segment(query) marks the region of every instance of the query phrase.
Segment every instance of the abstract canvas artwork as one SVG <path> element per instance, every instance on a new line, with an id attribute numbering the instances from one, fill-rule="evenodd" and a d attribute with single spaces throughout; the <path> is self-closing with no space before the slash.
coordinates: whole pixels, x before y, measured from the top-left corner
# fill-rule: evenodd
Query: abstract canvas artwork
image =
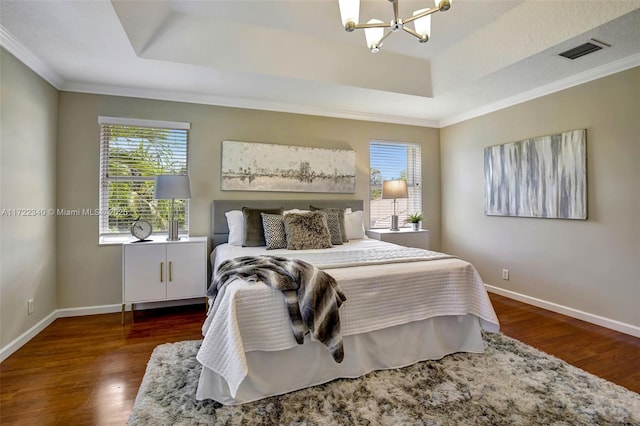
<path id="1" fill-rule="evenodd" d="M 586 156 L 586 129 L 567 131 L 567 132 L 488 147 L 484 148 L 485 202 L 485 214 L 490 215 L 572 219 L 587 219 Z"/>
<path id="2" fill-rule="evenodd" d="M 229 141 L 222 141 L 222 166 L 221 189 L 226 190 L 303 192 L 349 193 L 355 193 L 356 158 L 353 150 L 330 149 L 260 143 Z"/>

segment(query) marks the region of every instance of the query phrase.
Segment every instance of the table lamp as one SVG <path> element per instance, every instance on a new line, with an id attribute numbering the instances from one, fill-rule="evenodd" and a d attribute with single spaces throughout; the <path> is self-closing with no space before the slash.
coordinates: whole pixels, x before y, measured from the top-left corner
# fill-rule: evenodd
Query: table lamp
<path id="1" fill-rule="evenodd" d="M 189 176 L 187 175 L 161 175 L 156 177 L 156 182 L 154 198 L 157 199 L 171 199 L 171 206 L 167 241 L 175 241 L 179 240 L 178 231 L 178 222 L 174 217 L 174 199 L 186 199 L 191 198 Z"/>
<path id="2" fill-rule="evenodd" d="M 398 217 L 396 213 L 396 203 L 398 198 L 408 198 L 408 191 L 406 181 L 402 180 L 393 180 L 389 181 L 384 181 L 382 191 L 382 199 L 393 199 L 393 203 L 394 207 L 393 214 L 391 217 L 391 224 L 390 231 L 399 231 L 398 222 Z"/>

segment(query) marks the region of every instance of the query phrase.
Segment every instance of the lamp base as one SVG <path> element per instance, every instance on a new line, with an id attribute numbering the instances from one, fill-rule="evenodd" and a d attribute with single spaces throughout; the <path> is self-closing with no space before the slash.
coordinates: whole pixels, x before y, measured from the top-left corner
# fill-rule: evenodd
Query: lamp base
<path id="1" fill-rule="evenodd" d="M 399 231 L 398 222 L 398 216 L 396 215 L 391 215 L 391 225 L 390 230 L 393 231 Z"/>
<path id="2" fill-rule="evenodd" d="M 178 221 L 176 220 L 169 220 L 168 232 L 168 236 L 167 241 L 177 241 L 180 239 L 178 233 Z"/>

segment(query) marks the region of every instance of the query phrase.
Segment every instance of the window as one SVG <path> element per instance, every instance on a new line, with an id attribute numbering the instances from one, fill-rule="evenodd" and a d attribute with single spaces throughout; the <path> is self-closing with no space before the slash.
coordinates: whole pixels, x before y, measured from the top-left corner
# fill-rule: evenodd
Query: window
<path id="1" fill-rule="evenodd" d="M 394 206 L 392 199 L 382 199 L 382 181 L 403 179 L 407 181 L 408 193 L 408 199 L 398 199 L 396 209 L 399 219 L 400 226 L 404 226 L 408 214 L 422 211 L 421 192 L 421 145 L 416 143 L 409 143 L 378 141 L 371 141 L 370 146 L 370 228 L 389 228 Z"/>
<path id="2" fill-rule="evenodd" d="M 155 176 L 165 174 L 188 174 L 188 137 L 189 123 L 143 120 L 109 117 L 99 117 L 100 130 L 100 198 L 99 233 L 100 237 L 128 235 L 131 224 L 139 217 L 151 222 L 154 232 L 167 232 L 171 200 L 154 200 Z M 189 200 L 175 200 L 175 217 L 179 222 L 180 232 L 188 232 L 189 218 Z"/>

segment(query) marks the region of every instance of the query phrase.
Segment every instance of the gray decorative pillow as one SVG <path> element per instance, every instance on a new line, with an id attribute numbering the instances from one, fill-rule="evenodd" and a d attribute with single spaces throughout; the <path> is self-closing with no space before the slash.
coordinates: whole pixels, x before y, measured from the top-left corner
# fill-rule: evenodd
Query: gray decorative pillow
<path id="1" fill-rule="evenodd" d="M 316 249 L 328 248 L 332 247 L 331 242 L 331 238 L 327 223 L 327 213 L 318 211 L 303 213 L 291 213 L 284 215 L 284 224 L 287 242 L 287 249 L 293 250 Z"/>
<path id="2" fill-rule="evenodd" d="M 244 218 L 244 232 L 242 247 L 265 246 L 266 242 L 264 236 L 264 229 L 263 227 L 261 213 L 274 214 L 282 214 L 283 210 L 282 208 L 270 209 L 258 209 L 243 207 L 242 210 Z"/>
<path id="3" fill-rule="evenodd" d="M 342 245 L 343 241 L 342 234 L 340 229 L 340 225 L 339 212 L 327 212 L 327 220 L 328 228 L 330 233 L 332 245 Z"/>
<path id="4" fill-rule="evenodd" d="M 283 219 L 283 216 L 274 214 L 261 213 L 262 220 L 266 245 L 267 250 L 285 248 L 287 247 L 287 243 Z"/>
<path id="5" fill-rule="evenodd" d="M 338 215 L 339 224 L 340 232 L 342 243 L 348 242 L 345 223 L 345 210 L 341 208 L 324 208 L 316 207 L 310 204 L 310 210 L 315 211 L 323 211 L 329 213 L 337 213 Z M 334 240 L 338 241 L 332 230 L 332 226 L 329 220 L 328 224 L 332 237 L 332 244 L 342 244 L 334 242 Z"/>

